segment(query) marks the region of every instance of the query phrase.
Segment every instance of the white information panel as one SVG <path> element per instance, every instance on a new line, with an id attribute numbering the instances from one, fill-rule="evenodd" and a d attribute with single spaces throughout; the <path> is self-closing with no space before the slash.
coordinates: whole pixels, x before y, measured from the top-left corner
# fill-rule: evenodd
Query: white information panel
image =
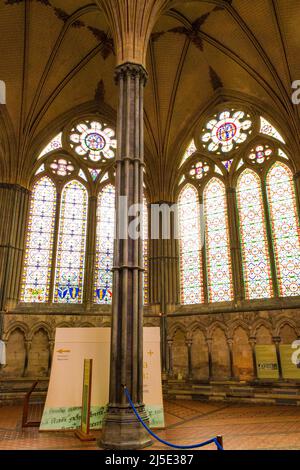
<path id="1" fill-rule="evenodd" d="M 56 333 L 51 372 L 46 402 L 40 427 L 40 431 L 59 430 L 74 430 L 80 427 L 82 399 L 82 383 L 84 359 L 93 359 L 93 366 L 90 429 L 101 429 L 109 397 L 110 333 L 110 328 L 57 328 Z M 161 376 L 160 349 L 160 328 L 154 327 L 144 327 L 144 401 L 150 417 L 150 427 L 164 427 L 164 419 Z"/>

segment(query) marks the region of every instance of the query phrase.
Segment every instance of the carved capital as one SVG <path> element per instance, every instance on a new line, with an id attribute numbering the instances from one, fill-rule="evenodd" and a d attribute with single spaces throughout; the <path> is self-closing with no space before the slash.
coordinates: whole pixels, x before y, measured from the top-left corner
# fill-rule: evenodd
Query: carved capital
<path id="1" fill-rule="evenodd" d="M 115 80 L 117 84 L 121 79 L 124 80 L 128 78 L 130 78 L 134 80 L 138 78 L 144 85 L 145 87 L 148 78 L 148 74 L 146 70 L 143 66 L 144 65 L 128 62 L 125 63 L 120 65 L 115 69 Z"/>

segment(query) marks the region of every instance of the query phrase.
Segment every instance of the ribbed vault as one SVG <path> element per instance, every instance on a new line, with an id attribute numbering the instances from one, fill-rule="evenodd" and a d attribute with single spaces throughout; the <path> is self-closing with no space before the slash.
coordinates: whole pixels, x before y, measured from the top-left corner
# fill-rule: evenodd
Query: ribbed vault
<path id="1" fill-rule="evenodd" d="M 283 133 L 300 169 L 299 146 L 299 110 L 291 101 L 291 82 L 300 78 L 299 49 L 300 0 L 202 0 L 169 2 L 152 0 L 155 7 L 151 21 L 144 21 L 145 31 L 150 37 L 146 60 L 149 79 L 145 94 L 145 141 L 147 165 L 147 179 L 151 200 L 172 199 L 176 172 L 184 149 L 190 139 L 195 125 L 210 106 L 227 99 L 259 107 Z M 5 81 L 7 86 L 7 106 L 0 105 L 0 132 L 1 180 L 28 185 L 34 157 L 36 153 L 59 127 L 75 114 L 100 109 L 114 117 L 117 109 L 117 90 L 113 79 L 115 64 L 127 58 L 115 56 L 123 39 L 116 31 L 116 11 L 101 11 L 101 2 L 94 3 L 83 0 L 0 0 L 0 79 Z M 108 5 L 118 4 L 124 7 L 127 2 L 104 2 Z M 147 15 L 147 8 L 135 13 Z"/>

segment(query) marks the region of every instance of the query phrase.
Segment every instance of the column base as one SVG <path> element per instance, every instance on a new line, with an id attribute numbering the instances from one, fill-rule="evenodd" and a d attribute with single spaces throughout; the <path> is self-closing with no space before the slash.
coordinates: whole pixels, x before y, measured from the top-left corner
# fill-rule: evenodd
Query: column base
<path id="1" fill-rule="evenodd" d="M 149 436 L 146 430 L 139 421 L 130 407 L 109 406 L 103 425 L 101 438 L 98 442 L 99 447 L 106 449 L 127 450 L 132 450 L 141 449 L 152 445 L 152 441 Z M 144 405 L 136 406 L 138 412 L 145 423 L 149 426 L 149 418 Z"/>

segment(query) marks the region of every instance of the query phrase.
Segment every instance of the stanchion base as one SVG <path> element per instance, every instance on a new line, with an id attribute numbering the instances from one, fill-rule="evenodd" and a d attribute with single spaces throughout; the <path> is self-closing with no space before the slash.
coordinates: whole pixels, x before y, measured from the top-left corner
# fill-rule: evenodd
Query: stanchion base
<path id="1" fill-rule="evenodd" d="M 82 441 L 95 441 L 96 439 L 96 437 L 91 434 L 87 434 L 82 432 L 81 430 L 77 430 L 76 432 L 75 430 L 75 436 L 81 440 Z"/>

